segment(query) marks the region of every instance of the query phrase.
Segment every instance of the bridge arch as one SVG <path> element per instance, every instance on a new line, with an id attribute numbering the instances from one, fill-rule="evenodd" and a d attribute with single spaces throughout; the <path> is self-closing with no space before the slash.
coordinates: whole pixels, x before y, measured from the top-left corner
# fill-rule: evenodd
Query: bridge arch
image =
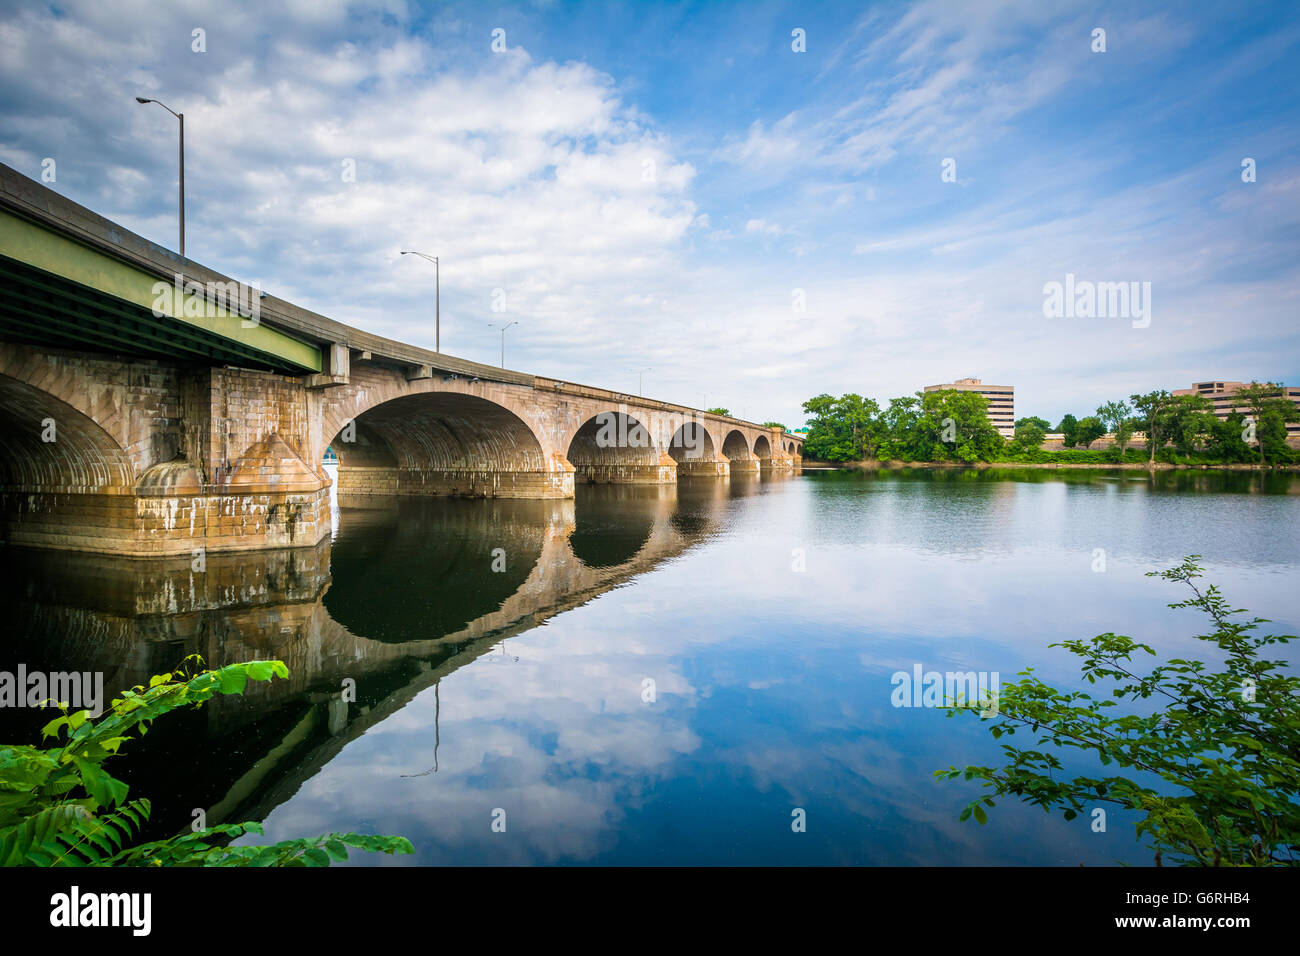
<path id="1" fill-rule="evenodd" d="M 0 486 L 8 490 L 36 493 L 132 494 L 135 482 L 134 468 L 125 451 L 101 425 L 71 405 L 50 393 L 7 376 L 0 375 Z"/>
<path id="2" fill-rule="evenodd" d="M 0 375 L 0 539 L 10 544 L 111 551 L 134 533 L 135 523 L 135 470 L 126 452 L 99 423 L 54 395 L 11 377 Z"/>
<path id="3" fill-rule="evenodd" d="M 533 429 L 511 409 L 492 400 L 462 391 L 423 390 L 372 404 L 354 418 L 340 422 L 328 445 L 339 459 L 339 494 L 539 498 L 568 496 L 567 470 L 554 468 Z"/>
<path id="4" fill-rule="evenodd" d="M 668 450 L 671 457 L 680 465 L 686 462 L 716 460 L 718 453 L 714 441 L 707 428 L 700 422 L 685 422 L 672 434 Z"/>
<path id="5" fill-rule="evenodd" d="M 751 450 L 749 441 L 740 429 L 732 429 L 727 434 L 722 447 L 723 454 L 729 461 L 729 466 L 732 473 L 748 471 L 756 471 L 759 467 L 759 462 Z"/>
<path id="6" fill-rule="evenodd" d="M 586 483 L 615 483 L 648 484 L 670 483 L 676 478 L 676 462 L 656 444 L 648 427 L 637 419 L 623 411 L 605 410 L 585 420 L 574 433 L 568 445 L 566 456 L 574 469 L 575 481 Z"/>
<path id="7" fill-rule="evenodd" d="M 761 434 L 755 439 L 754 446 L 754 456 L 760 460 L 769 460 L 772 456 L 772 451 L 771 444 L 767 436 Z"/>

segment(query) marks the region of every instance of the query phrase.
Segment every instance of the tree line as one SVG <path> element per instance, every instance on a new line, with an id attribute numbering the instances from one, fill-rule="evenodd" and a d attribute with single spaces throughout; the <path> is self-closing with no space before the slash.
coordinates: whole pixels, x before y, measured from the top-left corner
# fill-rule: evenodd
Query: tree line
<path id="1" fill-rule="evenodd" d="M 908 462 L 1062 461 L 1290 464 L 1300 457 L 1286 442 L 1287 422 L 1300 421 L 1300 409 L 1283 395 L 1278 383 L 1250 383 L 1236 393 L 1235 404 L 1245 409 L 1219 420 L 1210 401 L 1200 395 L 1172 395 L 1160 389 L 1101 404 L 1094 414 L 1080 418 L 1065 414 L 1054 430 L 1061 433 L 1066 451 L 1047 451 L 1040 447 L 1051 429 L 1048 420 L 1033 415 L 1016 420 L 1014 438 L 1005 439 L 988 419 L 988 400 L 977 392 L 944 389 L 891 399 L 884 409 L 875 400 L 851 393 L 837 397 L 824 393 L 803 403 L 808 429 L 803 456 L 826 461 L 894 460 Z M 1114 447 L 1093 451 L 1091 444 L 1110 432 L 1114 437 Z M 1137 431 L 1147 436 L 1146 451 L 1128 447 Z"/>

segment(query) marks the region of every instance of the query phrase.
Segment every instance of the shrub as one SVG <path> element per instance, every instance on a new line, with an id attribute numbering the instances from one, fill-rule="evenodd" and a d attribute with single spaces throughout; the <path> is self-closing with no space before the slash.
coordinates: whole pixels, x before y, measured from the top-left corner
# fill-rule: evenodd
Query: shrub
<path id="1" fill-rule="evenodd" d="M 1200 608 L 1210 619 L 1211 633 L 1197 637 L 1215 646 L 1225 659 L 1223 665 L 1173 658 L 1139 677 L 1131 663 L 1135 653 L 1156 654 L 1151 647 L 1114 633 L 1057 644 L 1082 658 L 1081 672 L 1089 684 L 1110 684 L 1109 699 L 1097 699 L 1083 691 L 1057 691 L 1027 671 L 1001 691 L 990 730 L 995 738 L 1023 733 L 1037 734 L 1036 747 L 1020 748 L 1004 743 L 1005 767 L 951 767 L 935 774 L 941 778 L 979 779 L 990 793 L 967 804 L 960 816 L 984 824 L 995 797 L 1013 796 L 1071 819 L 1102 802 L 1138 811 L 1137 834 L 1153 851 L 1157 866 L 1166 858 L 1183 865 L 1297 865 L 1300 851 L 1300 678 L 1281 673 L 1287 662 L 1262 658 L 1265 648 L 1295 639 L 1290 635 L 1257 636 L 1253 633 L 1266 619 L 1238 620 L 1244 610 L 1230 608 L 1215 585 L 1202 590 L 1195 583 L 1202 573 L 1193 554 L 1177 567 L 1147 575 L 1188 584 L 1194 596 L 1169 608 Z M 1166 785 L 1159 791 L 1124 775 L 1061 777 L 1062 763 L 1048 747 L 1087 750 L 1105 764 L 1158 776 Z M 1161 703 L 1153 713 L 1115 713 L 1120 701 Z M 988 702 L 953 702 L 948 715 L 987 708 Z"/>
<path id="2" fill-rule="evenodd" d="M 97 718 L 85 710 L 64 714 L 43 727 L 43 738 L 57 741 L 49 746 L 0 745 L 0 866 L 324 866 L 347 858 L 347 848 L 388 853 L 413 853 L 410 841 L 400 837 L 335 833 L 313 839 L 290 840 L 267 846 L 229 846 L 230 841 L 247 833 L 263 833 L 258 823 L 225 824 L 156 841 L 133 843 L 152 809 L 148 799 L 127 800 L 128 786 L 103 769 L 104 762 L 132 740 L 144 735 L 154 719 L 181 707 L 200 706 L 215 694 L 242 694 L 247 681 L 289 676 L 282 661 L 254 661 L 188 675 L 184 668 L 192 662 L 201 667 L 201 658 L 191 657 L 176 672 L 153 676 L 148 689 L 138 686 L 122 694 Z"/>

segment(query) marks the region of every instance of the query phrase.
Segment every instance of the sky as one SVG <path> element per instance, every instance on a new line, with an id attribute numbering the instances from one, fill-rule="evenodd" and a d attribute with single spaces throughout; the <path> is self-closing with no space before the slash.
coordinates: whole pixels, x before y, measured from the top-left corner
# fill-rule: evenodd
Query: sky
<path id="1" fill-rule="evenodd" d="M 109 0 L 21 4 L 0 0 L 0 160 L 80 203 L 168 248 L 176 248 L 176 120 L 135 96 L 156 97 L 186 117 L 187 253 L 191 259 L 344 323 L 432 348 L 434 266 L 400 249 L 441 257 L 441 347 L 450 354 L 497 365 L 504 323 L 507 367 L 794 426 L 809 396 L 855 392 L 880 401 L 966 376 L 1016 387 L 1016 416 L 1087 415 L 1104 400 L 1211 379 L 1300 381 L 1300 3 L 1103 3 L 994 0 L 904 3 L 352 3 L 330 0 L 255 3 Z M 1135 283 L 1150 294 L 1146 316 L 1045 314 L 1046 288 L 1077 282 Z"/>

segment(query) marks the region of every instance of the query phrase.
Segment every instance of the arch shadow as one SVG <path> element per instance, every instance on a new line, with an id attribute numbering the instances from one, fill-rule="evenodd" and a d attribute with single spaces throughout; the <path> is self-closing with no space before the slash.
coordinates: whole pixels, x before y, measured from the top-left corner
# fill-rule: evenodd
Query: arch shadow
<path id="1" fill-rule="evenodd" d="M 590 418 L 576 431 L 568 447 L 566 457 L 573 466 L 575 482 L 590 484 L 657 484 L 674 480 L 675 462 L 670 458 L 665 461 L 646 426 L 633 417 L 623 412 L 605 411 Z"/>
<path id="2" fill-rule="evenodd" d="M 352 496 L 378 495 L 528 498 L 568 497 L 564 476 L 549 468 L 540 443 L 529 425 L 508 409 L 489 400 L 459 392 L 425 392 L 396 398 L 373 406 L 342 426 L 327 446 L 338 456 L 338 492 Z"/>

